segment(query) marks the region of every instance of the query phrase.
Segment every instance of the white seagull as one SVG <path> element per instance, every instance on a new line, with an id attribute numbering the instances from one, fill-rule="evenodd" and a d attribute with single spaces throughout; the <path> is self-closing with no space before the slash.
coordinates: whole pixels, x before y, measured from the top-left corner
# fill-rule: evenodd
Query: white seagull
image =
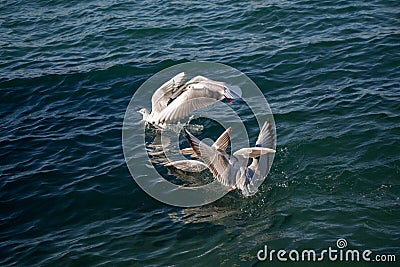
<path id="1" fill-rule="evenodd" d="M 183 85 L 182 84 L 185 77 L 185 73 L 181 72 L 158 88 L 152 96 L 152 109 L 151 114 L 147 109 L 143 108 L 137 111 L 143 115 L 143 121 L 162 127 L 167 123 L 173 123 L 185 117 L 194 111 L 208 106 L 218 101 L 225 99 L 230 102 L 230 99 L 238 97 L 238 95 L 230 89 L 226 83 L 212 80 L 202 76 L 196 76 Z"/>
<path id="2" fill-rule="evenodd" d="M 253 188 L 255 180 L 265 176 L 269 168 L 269 158 L 268 154 L 275 153 L 275 150 L 271 148 L 274 146 L 274 133 L 270 122 L 266 121 L 263 126 L 256 142 L 256 147 L 243 148 L 233 153 L 233 156 L 229 156 L 226 152 L 227 145 L 220 148 L 214 146 L 209 146 L 192 135 L 185 129 L 186 136 L 196 156 L 199 157 L 210 170 L 215 178 L 222 184 L 229 187 L 231 189 L 240 189 L 243 195 L 248 196 L 252 195 L 257 192 L 257 188 Z M 251 157 L 252 162 L 248 167 L 247 165 L 248 161 Z M 229 137 L 229 133 L 226 135 Z"/>

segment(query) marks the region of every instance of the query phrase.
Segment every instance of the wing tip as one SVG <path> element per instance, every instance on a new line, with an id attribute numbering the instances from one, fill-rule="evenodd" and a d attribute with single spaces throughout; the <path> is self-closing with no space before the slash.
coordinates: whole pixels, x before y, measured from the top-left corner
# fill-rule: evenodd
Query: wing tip
<path id="1" fill-rule="evenodd" d="M 273 124 L 274 125 L 270 119 L 266 119 L 260 130 L 260 133 L 255 146 L 258 147 L 265 147 L 266 143 L 270 143 L 270 144 L 272 147 L 271 148 L 276 146 L 276 142 L 275 138 L 276 134 L 273 128 Z"/>
<path id="2" fill-rule="evenodd" d="M 191 148 L 192 148 L 195 153 L 195 154 L 199 155 L 200 152 L 199 145 L 194 138 L 196 138 L 185 128 L 184 127 L 184 132 L 187 139 Z"/>

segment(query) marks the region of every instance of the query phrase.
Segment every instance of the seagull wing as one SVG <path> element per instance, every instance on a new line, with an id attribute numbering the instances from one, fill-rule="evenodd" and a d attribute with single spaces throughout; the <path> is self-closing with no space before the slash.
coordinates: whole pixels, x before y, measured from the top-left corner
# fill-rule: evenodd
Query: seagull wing
<path id="1" fill-rule="evenodd" d="M 229 174 L 232 166 L 229 161 L 226 153 L 223 153 L 215 148 L 216 147 L 211 147 L 206 144 L 202 142 L 191 134 L 185 129 L 185 133 L 188 140 L 191 146 L 196 153 L 204 162 L 208 167 L 212 173 L 214 177 L 222 184 L 226 186 L 232 187 L 236 185 L 235 177 Z"/>
<path id="2" fill-rule="evenodd" d="M 187 85 L 200 82 L 203 81 L 212 81 L 212 80 L 206 77 L 199 75 L 194 77 L 185 84 Z"/>
<path id="3" fill-rule="evenodd" d="M 154 117 L 154 122 L 160 124 L 174 122 L 184 118 L 192 112 L 199 109 L 206 107 L 224 98 L 220 93 L 209 89 L 201 84 L 194 84 L 195 88 L 191 88 L 184 92 L 180 95 L 167 106 L 158 116 Z"/>
<path id="4" fill-rule="evenodd" d="M 256 142 L 256 147 L 258 147 L 275 148 L 276 144 L 275 143 L 275 133 L 271 122 L 267 120 L 264 124 L 260 131 L 258 138 Z"/>
<path id="5" fill-rule="evenodd" d="M 276 152 L 272 148 L 276 147 L 275 140 L 275 133 L 271 122 L 267 120 L 264 124 L 260 131 L 258 138 L 256 142 L 256 149 L 264 150 L 268 149 L 274 152 L 269 152 L 270 153 Z M 270 167 L 270 156 L 267 152 L 266 154 L 261 154 L 257 157 L 253 158 L 252 162 L 248 168 L 251 172 L 253 177 L 254 174 L 256 179 L 265 176 Z"/>
<path id="6" fill-rule="evenodd" d="M 230 127 L 224 131 L 214 143 L 212 146 L 213 147 L 220 151 L 225 152 L 230 142 L 230 139 L 231 127 Z M 197 157 L 197 156 L 194 150 L 190 147 L 189 148 L 185 148 L 180 150 L 181 154 L 185 155 L 189 155 L 192 157 Z"/>
<path id="7" fill-rule="evenodd" d="M 232 154 L 236 157 L 252 158 L 256 158 L 269 153 L 275 153 L 275 150 L 273 149 L 261 147 L 253 147 L 249 148 L 242 148 Z"/>
<path id="8" fill-rule="evenodd" d="M 231 127 L 227 128 L 229 129 L 226 129 L 214 143 L 212 146 L 218 150 L 225 152 L 227 148 L 229 145 L 230 141 Z"/>
<path id="9" fill-rule="evenodd" d="M 158 114 L 164 109 L 167 107 L 169 99 L 171 98 L 172 94 L 177 94 L 177 92 L 183 89 L 178 87 L 182 84 L 182 83 L 185 77 L 185 73 L 181 72 L 168 81 L 166 82 L 158 88 L 155 92 L 152 97 L 152 113 L 157 114 Z"/>
<path id="10" fill-rule="evenodd" d="M 185 86 L 187 86 L 191 84 L 200 84 L 212 90 L 217 91 L 221 94 L 228 98 L 237 98 L 241 96 L 241 91 L 240 87 L 235 86 L 231 86 L 225 83 L 226 82 L 215 81 L 203 76 L 200 76 L 200 75 L 193 78 L 186 83 Z"/>

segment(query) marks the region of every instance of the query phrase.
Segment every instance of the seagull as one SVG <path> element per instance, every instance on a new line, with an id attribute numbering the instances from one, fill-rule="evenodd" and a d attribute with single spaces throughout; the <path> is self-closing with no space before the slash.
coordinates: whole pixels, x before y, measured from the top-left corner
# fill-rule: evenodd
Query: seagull
<path id="1" fill-rule="evenodd" d="M 218 101 L 225 99 L 230 103 L 232 98 L 237 98 L 238 96 L 226 83 L 212 80 L 203 76 L 197 76 L 188 81 L 187 83 L 183 84 L 186 74 L 181 72 L 159 87 L 152 96 L 152 108 L 151 112 L 144 108 L 137 111 L 143 115 L 143 121 L 163 128 L 166 123 L 173 123 L 185 117 L 194 111 L 208 106 Z"/>
<path id="2" fill-rule="evenodd" d="M 269 154 L 277 152 L 272 148 L 274 145 L 274 133 L 270 122 L 266 121 L 260 131 L 255 147 L 245 148 L 240 149 L 229 156 L 226 152 L 227 145 L 219 148 L 215 146 L 209 146 L 195 137 L 185 129 L 185 134 L 195 155 L 200 158 L 213 174 L 214 178 L 231 190 L 237 189 L 241 190 L 243 195 L 250 196 L 257 192 L 257 188 L 254 189 L 254 181 L 266 175 L 269 168 Z M 249 159 L 252 159 L 252 163 L 248 166 L 247 166 Z"/>

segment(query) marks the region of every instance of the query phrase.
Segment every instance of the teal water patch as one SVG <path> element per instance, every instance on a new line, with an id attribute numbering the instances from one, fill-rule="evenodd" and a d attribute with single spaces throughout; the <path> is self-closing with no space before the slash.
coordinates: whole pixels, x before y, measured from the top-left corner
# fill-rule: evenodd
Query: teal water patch
<path id="1" fill-rule="evenodd" d="M 5 2 L 0 10 L 0 107 L 1 118 L 0 151 L 0 266 L 59 265 L 224 265 L 253 265 L 258 263 L 257 253 L 266 244 L 273 249 L 313 249 L 320 251 L 336 244 L 337 239 L 346 238 L 349 249 L 371 250 L 376 254 L 395 254 L 399 259 L 400 191 L 399 177 L 400 117 L 399 99 L 400 91 L 399 17 L 397 1 L 224 1 L 217 3 L 195 3 L 191 1 L 93 1 L 34 1 Z M 237 192 L 232 192 L 216 202 L 201 208 L 177 208 L 162 204 L 145 194 L 131 178 L 123 157 L 121 138 L 123 117 L 130 98 L 144 81 L 164 68 L 187 61 L 211 61 L 231 65 L 249 76 L 263 92 L 273 111 L 277 129 L 277 153 L 270 173 L 255 196 L 246 199 Z M 257 137 L 258 129 L 251 116 L 243 116 L 252 141 Z"/>

